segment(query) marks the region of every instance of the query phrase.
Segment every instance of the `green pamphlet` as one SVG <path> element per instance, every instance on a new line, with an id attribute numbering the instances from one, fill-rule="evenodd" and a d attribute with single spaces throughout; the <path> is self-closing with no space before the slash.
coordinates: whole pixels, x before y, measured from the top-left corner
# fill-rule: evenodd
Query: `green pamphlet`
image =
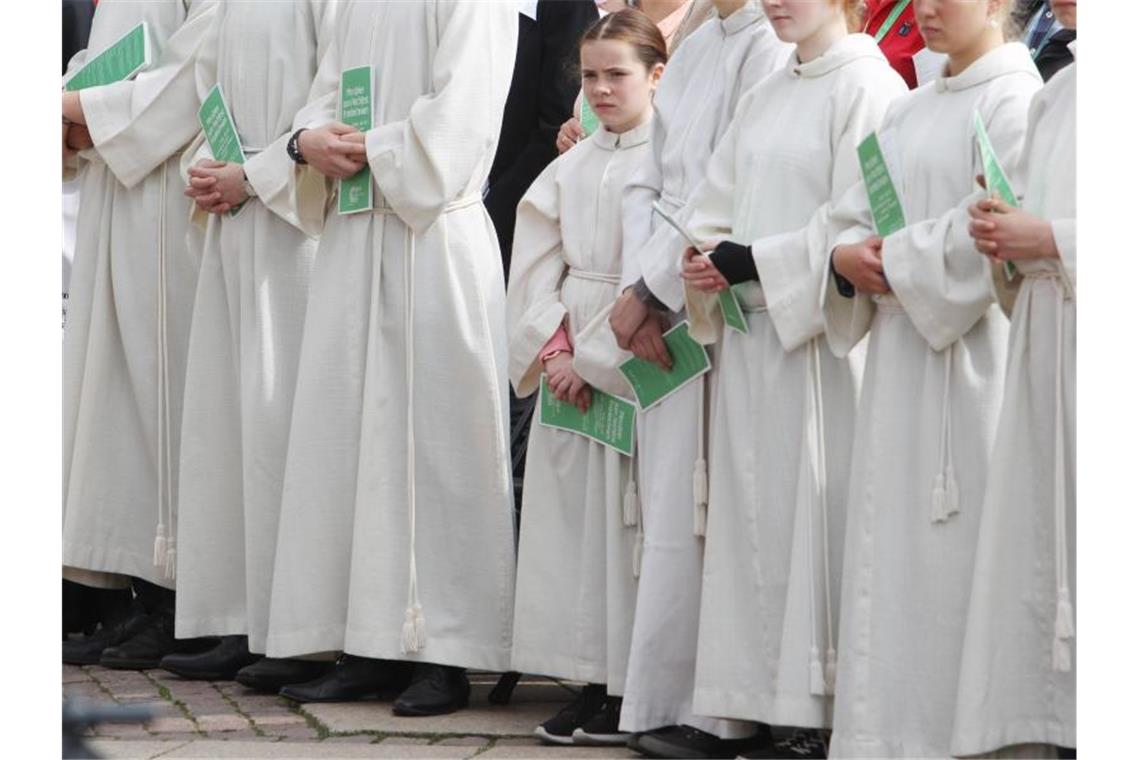
<path id="1" fill-rule="evenodd" d="M 372 128 L 373 100 L 373 79 L 371 65 L 343 70 L 341 77 L 340 108 L 340 121 L 365 133 Z M 365 165 L 359 172 L 351 177 L 339 180 L 338 209 L 339 214 L 349 214 L 371 210 L 373 206 L 373 185 L 369 166 Z"/>
<path id="2" fill-rule="evenodd" d="M 1006 174 L 1001 166 L 990 140 L 982 118 L 979 112 L 974 110 L 974 125 L 983 168 L 984 176 L 988 192 L 992 195 L 996 195 L 1012 207 L 1018 207 L 1019 203 Z M 1010 261 L 1006 261 L 1003 266 L 1006 277 L 1011 280 L 1016 275 L 1016 266 Z"/>
<path id="3" fill-rule="evenodd" d="M 238 164 L 245 164 L 245 158 L 235 124 L 219 84 L 214 84 L 198 111 L 198 119 L 212 154 L 215 160 Z M 245 202 L 229 211 L 230 216 L 236 216 L 245 205 Z"/>
<path id="4" fill-rule="evenodd" d="M 876 230 L 879 236 L 885 237 L 905 227 L 905 219 L 897 191 L 891 177 L 876 134 L 872 133 L 856 148 Z"/>
<path id="5" fill-rule="evenodd" d="M 646 411 L 710 369 L 711 365 L 707 350 L 689 335 L 689 321 L 682 321 L 665 333 L 663 337 L 673 362 L 672 368 L 667 371 L 653 363 L 634 357 L 622 363 L 619 368 L 633 390 L 641 410 Z"/>
<path id="6" fill-rule="evenodd" d="M 128 79 L 149 65 L 151 61 L 151 51 L 148 30 L 146 22 L 140 22 L 121 38 L 91 60 L 66 81 L 64 88 L 69 91 L 76 91 L 95 86 L 100 86 Z"/>
<path id="7" fill-rule="evenodd" d="M 748 334 L 748 325 L 737 294 L 732 287 L 719 292 L 718 301 L 725 325 L 734 330 L 743 334 Z M 652 203 L 653 211 L 659 215 L 685 239 L 691 247 L 699 251 L 702 247 L 696 240 L 672 215 L 668 213 L 658 200 Z"/>
<path id="8" fill-rule="evenodd" d="M 600 122 L 598 117 L 591 107 L 583 91 L 581 98 L 581 113 L 580 124 L 586 136 L 589 137 L 598 129 Z"/>
<path id="9" fill-rule="evenodd" d="M 634 427 L 636 408 L 634 404 L 606 393 L 596 388 L 592 388 L 592 401 L 584 414 L 573 404 L 560 401 L 549 388 L 544 374 L 541 380 L 539 405 L 540 411 L 539 421 L 542 425 L 579 434 L 611 448 L 627 456 L 632 456 L 634 441 Z"/>

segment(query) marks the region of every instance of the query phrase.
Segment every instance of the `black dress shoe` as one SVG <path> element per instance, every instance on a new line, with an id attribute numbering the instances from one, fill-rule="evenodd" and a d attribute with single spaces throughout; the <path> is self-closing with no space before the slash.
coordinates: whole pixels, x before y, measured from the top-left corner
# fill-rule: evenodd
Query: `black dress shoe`
<path id="1" fill-rule="evenodd" d="M 238 670 L 261 659 L 261 655 L 250 653 L 248 649 L 248 638 L 243 635 L 223 636 L 217 646 L 200 653 L 177 653 L 168 655 L 162 658 L 159 667 L 187 679 L 212 681 L 233 680 Z"/>
<path id="2" fill-rule="evenodd" d="M 393 705 L 393 714 L 400 716 L 426 716 L 448 714 L 468 706 L 470 690 L 470 684 L 463 668 L 422 663 L 417 663 L 413 672 L 411 685 L 402 693 Z"/>
<path id="3" fill-rule="evenodd" d="M 280 690 L 279 695 L 298 702 L 336 702 L 389 699 L 400 693 L 408 684 L 412 669 L 410 663 L 360 657 L 346 654 L 342 656 L 331 670 L 324 675 L 305 683 L 287 685 Z"/>
<path id="4" fill-rule="evenodd" d="M 152 669 L 158 667 L 163 657 L 176 653 L 192 653 L 201 652 L 216 646 L 218 642 L 217 637 L 209 637 L 189 639 L 175 639 L 173 634 L 174 626 L 174 618 L 172 613 L 161 612 L 149 615 L 145 627 L 131 638 L 117 645 L 104 650 L 99 661 L 100 666 L 115 669 Z"/>
<path id="5" fill-rule="evenodd" d="M 277 658 L 263 657 L 257 661 L 238 670 L 234 678 L 236 682 L 260 692 L 276 694 L 284 687 L 296 684 L 303 684 L 323 676 L 332 670 L 334 663 L 330 661 L 311 661 L 287 658 Z"/>
<path id="6" fill-rule="evenodd" d="M 647 732 L 637 733 L 630 737 L 627 746 L 647 757 L 677 759 L 734 758 L 742 753 L 753 751 L 772 744 L 769 727 L 762 724 L 758 733 L 754 736 L 738 740 L 726 740 L 688 725 L 666 727 Z"/>
<path id="7" fill-rule="evenodd" d="M 140 612 L 113 623 L 105 624 L 90 635 L 66 641 L 62 645 L 62 659 L 64 663 L 76 665 L 91 665 L 98 664 L 103 653 L 107 648 L 116 646 L 131 638 L 145 628 L 148 622 L 148 616 Z"/>

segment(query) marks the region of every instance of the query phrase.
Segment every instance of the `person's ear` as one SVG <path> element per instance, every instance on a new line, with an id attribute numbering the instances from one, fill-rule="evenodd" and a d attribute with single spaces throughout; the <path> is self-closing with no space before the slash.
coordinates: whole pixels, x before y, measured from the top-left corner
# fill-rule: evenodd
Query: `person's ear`
<path id="1" fill-rule="evenodd" d="M 653 87 L 656 88 L 665 69 L 665 64 L 659 62 L 654 65 L 650 72 L 650 82 Z"/>

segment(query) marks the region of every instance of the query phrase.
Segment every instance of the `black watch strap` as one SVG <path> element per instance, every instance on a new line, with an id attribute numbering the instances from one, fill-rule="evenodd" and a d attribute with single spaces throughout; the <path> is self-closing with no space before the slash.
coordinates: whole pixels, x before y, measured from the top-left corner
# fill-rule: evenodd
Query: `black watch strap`
<path id="1" fill-rule="evenodd" d="M 838 293 L 845 298 L 852 298 L 856 295 L 856 290 L 853 284 L 836 270 L 834 263 L 834 254 L 831 255 L 829 265 L 830 269 L 835 281 Z"/>
<path id="2" fill-rule="evenodd" d="M 307 128 L 300 128 L 294 132 L 288 141 L 286 147 L 287 153 L 291 160 L 300 165 L 305 165 L 307 162 L 301 153 L 299 147 L 299 138 L 301 134 Z"/>

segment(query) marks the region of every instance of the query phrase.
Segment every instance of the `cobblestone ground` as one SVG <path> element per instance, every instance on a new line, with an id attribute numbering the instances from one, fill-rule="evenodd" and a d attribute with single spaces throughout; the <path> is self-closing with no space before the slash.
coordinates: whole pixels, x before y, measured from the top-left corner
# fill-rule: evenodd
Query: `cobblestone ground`
<path id="1" fill-rule="evenodd" d="M 548 681 L 524 679 L 509 706 L 489 706 L 485 696 L 498 677 L 492 674 L 473 674 L 471 707 L 452 715 L 433 718 L 397 718 L 391 715 L 390 704 L 377 702 L 312 705 L 300 705 L 276 696 L 260 694 L 230 681 L 210 682 L 188 681 L 161 670 L 129 671 L 63 665 L 63 697 L 105 704 L 147 706 L 154 716 L 148 723 L 104 723 L 86 733 L 91 747 L 104 758 L 358 758 L 373 757 L 396 758 L 546 758 L 629 758 L 637 756 L 623 748 L 544 747 L 529 733 L 534 725 L 554 713 L 570 696 L 563 687 Z"/>

